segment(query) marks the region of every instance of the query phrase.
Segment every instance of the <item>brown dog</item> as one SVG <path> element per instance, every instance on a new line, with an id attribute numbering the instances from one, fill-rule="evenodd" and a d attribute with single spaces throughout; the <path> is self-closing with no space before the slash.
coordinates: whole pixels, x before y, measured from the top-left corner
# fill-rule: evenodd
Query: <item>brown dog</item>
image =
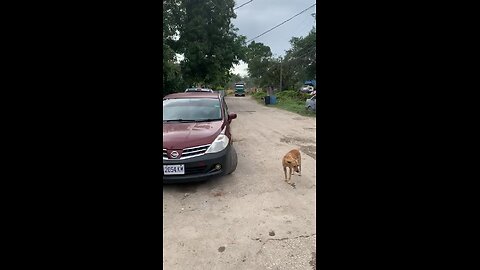
<path id="1" fill-rule="evenodd" d="M 291 175 L 295 173 L 293 172 L 296 171 L 301 177 L 301 155 L 299 150 L 295 149 L 294 149 L 290 151 L 283 157 L 283 158 L 282 162 L 285 175 L 285 181 L 290 184 Z M 287 179 L 287 166 L 289 169 L 288 181 Z"/>

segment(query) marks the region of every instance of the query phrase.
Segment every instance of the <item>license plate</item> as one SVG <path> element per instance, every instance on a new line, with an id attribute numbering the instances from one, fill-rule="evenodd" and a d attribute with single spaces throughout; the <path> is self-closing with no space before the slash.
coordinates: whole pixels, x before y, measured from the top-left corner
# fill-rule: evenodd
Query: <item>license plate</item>
<path id="1" fill-rule="evenodd" d="M 185 175 L 184 164 L 179 164 L 181 165 L 163 165 L 164 171 L 164 175 Z"/>

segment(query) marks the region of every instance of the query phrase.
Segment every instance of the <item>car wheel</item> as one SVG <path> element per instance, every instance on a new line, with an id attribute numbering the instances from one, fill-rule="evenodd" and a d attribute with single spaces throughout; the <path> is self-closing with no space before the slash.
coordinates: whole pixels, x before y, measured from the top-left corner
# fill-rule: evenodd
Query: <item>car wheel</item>
<path id="1" fill-rule="evenodd" d="M 238 159 L 236 151 L 233 145 L 231 147 L 231 168 L 229 172 L 226 174 L 228 175 L 234 172 L 236 169 L 238 161 Z"/>

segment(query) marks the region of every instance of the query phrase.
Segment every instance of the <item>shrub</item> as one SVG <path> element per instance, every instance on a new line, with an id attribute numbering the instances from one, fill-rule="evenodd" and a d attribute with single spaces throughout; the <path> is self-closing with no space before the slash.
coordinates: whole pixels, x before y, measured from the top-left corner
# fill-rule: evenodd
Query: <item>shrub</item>
<path id="1" fill-rule="evenodd" d="M 260 89 L 258 90 L 257 91 L 257 92 L 252 94 L 252 96 L 256 99 L 261 99 L 266 96 L 266 92 Z"/>
<path id="2" fill-rule="evenodd" d="M 303 93 L 299 91 L 291 90 L 287 90 L 279 92 L 275 95 L 277 96 L 277 100 L 282 101 L 289 101 L 287 100 L 294 101 L 298 101 L 304 103 L 306 99 L 307 99 L 311 96 L 309 94 Z"/>

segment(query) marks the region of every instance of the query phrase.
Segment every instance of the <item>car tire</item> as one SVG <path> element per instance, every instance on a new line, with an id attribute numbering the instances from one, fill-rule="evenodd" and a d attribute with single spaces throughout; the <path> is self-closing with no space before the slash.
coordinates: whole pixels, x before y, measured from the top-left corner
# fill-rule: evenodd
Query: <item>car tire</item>
<path id="1" fill-rule="evenodd" d="M 233 145 L 231 147 L 231 160 L 230 171 L 226 173 L 228 175 L 232 173 L 236 170 L 238 161 L 238 158 L 237 153 Z"/>

